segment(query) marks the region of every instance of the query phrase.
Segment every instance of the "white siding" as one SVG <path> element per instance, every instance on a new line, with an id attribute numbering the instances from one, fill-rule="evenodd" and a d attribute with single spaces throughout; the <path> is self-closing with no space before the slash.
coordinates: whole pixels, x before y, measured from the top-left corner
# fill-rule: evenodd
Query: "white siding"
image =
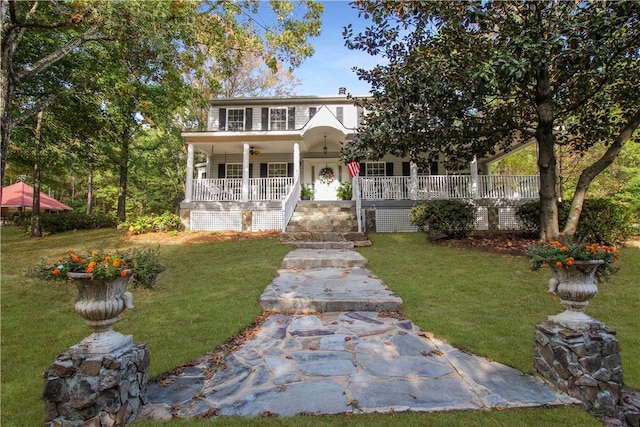
<path id="1" fill-rule="evenodd" d="M 310 103 L 307 105 L 295 105 L 295 129 L 300 129 L 304 127 L 309 120 L 309 107 L 315 107 L 318 111 L 324 104 L 333 115 L 337 117 L 337 107 L 343 107 L 343 123 L 346 128 L 356 128 L 358 125 L 358 110 L 354 105 L 348 104 L 328 104 L 320 103 L 316 104 Z M 262 128 L 262 109 L 274 107 L 277 108 L 284 108 L 287 106 L 257 105 L 252 105 L 252 129 L 245 130 L 267 130 Z M 220 106 L 210 107 L 208 117 L 208 131 L 219 131 L 219 108 L 242 108 L 244 107 L 235 105 L 233 106 Z"/>

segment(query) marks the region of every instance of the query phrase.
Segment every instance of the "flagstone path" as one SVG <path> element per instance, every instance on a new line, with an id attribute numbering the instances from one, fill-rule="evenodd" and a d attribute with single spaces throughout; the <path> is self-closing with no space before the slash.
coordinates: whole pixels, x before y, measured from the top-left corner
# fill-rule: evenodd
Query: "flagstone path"
<path id="1" fill-rule="evenodd" d="M 267 287 L 260 301 L 265 310 L 282 312 L 269 315 L 255 335 L 223 360 L 213 353 L 151 385 L 147 395 L 148 402 L 139 413 L 138 418 L 160 419 L 226 416 L 254 417 L 264 415 L 324 414 L 505 408 L 579 404 L 577 400 L 556 391 L 540 379 L 458 349 L 421 330 L 409 320 L 403 319 L 396 313 L 403 302 L 366 268 L 366 260 L 357 252 L 349 250 L 333 250 L 295 249 L 286 256 L 276 278 Z M 299 314 L 285 313 L 296 310 Z"/>

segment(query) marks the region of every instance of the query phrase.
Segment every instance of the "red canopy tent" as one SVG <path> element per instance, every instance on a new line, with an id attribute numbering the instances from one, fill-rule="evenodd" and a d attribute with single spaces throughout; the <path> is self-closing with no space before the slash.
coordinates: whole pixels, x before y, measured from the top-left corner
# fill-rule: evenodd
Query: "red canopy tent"
<path id="1" fill-rule="evenodd" d="M 1 205 L 3 218 L 8 210 L 17 211 L 21 211 L 26 208 L 31 209 L 33 204 L 33 188 L 23 182 L 19 182 L 2 188 L 2 194 Z M 63 203 L 40 192 L 40 207 L 42 211 L 62 211 L 73 210 L 71 207 Z"/>

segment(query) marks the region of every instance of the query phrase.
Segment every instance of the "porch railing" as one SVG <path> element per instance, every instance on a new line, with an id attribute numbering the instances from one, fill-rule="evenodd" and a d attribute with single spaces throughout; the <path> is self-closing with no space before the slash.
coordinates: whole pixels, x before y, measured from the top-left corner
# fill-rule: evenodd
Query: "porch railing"
<path id="1" fill-rule="evenodd" d="M 292 216 L 295 209 L 297 203 L 300 198 L 300 181 L 296 180 L 292 186 L 282 202 L 283 217 L 282 232 L 286 231 L 287 225 Z"/>
<path id="2" fill-rule="evenodd" d="M 481 198 L 536 199 L 539 197 L 539 177 L 536 175 L 525 176 L 503 175 L 481 175 L 479 178 L 479 193 Z"/>
<path id="3" fill-rule="evenodd" d="M 225 179 L 198 179 L 193 181 L 192 201 L 243 201 L 242 196 L 242 179 L 230 178 Z M 255 178 L 249 179 L 248 201 L 284 200 L 286 196 L 293 186 L 293 177 L 283 177 L 281 178 Z"/>
<path id="4" fill-rule="evenodd" d="M 492 199 L 537 199 L 539 180 L 537 175 L 510 176 L 500 175 L 478 175 L 477 188 L 475 189 L 470 175 L 431 175 L 417 177 L 417 185 L 411 186 L 411 178 L 406 176 L 398 177 L 358 177 L 359 194 L 362 200 L 416 200 L 461 199 L 485 198 Z M 201 179 L 193 181 L 192 201 L 242 201 L 242 179 Z M 294 186 L 293 177 L 281 178 L 253 178 L 249 180 L 248 201 L 284 200 Z"/>
<path id="5" fill-rule="evenodd" d="M 449 199 L 473 199 L 475 194 L 477 198 L 502 199 L 538 199 L 538 186 L 539 180 L 537 175 L 513 176 L 497 176 L 479 175 L 477 185 L 478 190 L 474 191 L 472 179 L 470 175 L 431 175 L 417 177 L 417 185 L 412 193 L 411 186 L 411 178 L 406 176 L 400 177 L 359 177 L 361 199 L 366 200 L 426 200 Z"/>

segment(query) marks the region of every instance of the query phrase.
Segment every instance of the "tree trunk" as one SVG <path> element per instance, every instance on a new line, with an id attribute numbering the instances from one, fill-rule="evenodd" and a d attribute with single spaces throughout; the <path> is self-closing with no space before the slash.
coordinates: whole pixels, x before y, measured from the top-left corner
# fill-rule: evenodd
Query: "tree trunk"
<path id="1" fill-rule="evenodd" d="M 553 133 L 553 101 L 548 72 L 546 66 L 542 66 L 538 71 L 537 83 L 536 104 L 538 116 L 538 125 L 536 129 L 536 138 L 538 146 L 538 165 L 540 177 L 540 186 L 539 191 L 541 211 L 540 226 L 540 239 L 545 240 L 556 240 L 559 236 L 558 214 L 556 184 L 556 160 L 554 148 L 555 142 L 555 137 Z"/>
<path id="2" fill-rule="evenodd" d="M 126 220 L 126 197 L 127 191 L 128 169 L 128 163 L 130 139 L 129 132 L 123 132 L 119 169 L 119 178 L 120 176 L 118 199 L 118 206 L 117 211 L 118 219 L 123 222 Z"/>
<path id="3" fill-rule="evenodd" d="M 591 165 L 583 170 L 577 183 L 567 222 L 563 231 L 563 236 L 572 237 L 575 235 L 583 207 L 584 200 L 589 187 L 594 178 L 610 165 L 616 158 L 626 142 L 640 125 L 640 110 L 638 110 L 608 148 L 601 158 Z"/>
<path id="4" fill-rule="evenodd" d="M 4 185 L 4 180 L 6 161 L 11 130 L 11 102 L 13 94 L 13 85 L 10 80 L 11 60 L 13 53 L 13 37 L 11 31 L 5 31 L 5 26 L 9 24 L 9 16 L 8 5 L 3 2 L 1 10 L 2 15 L 0 18 L 2 21 L 2 34 L 0 66 L 0 121 L 2 125 L 0 127 L 0 161 L 1 167 L 0 184 L 0 188 Z M 0 189 L 0 195 L 2 190 Z"/>
<path id="5" fill-rule="evenodd" d="M 35 139 L 36 153 L 34 167 L 34 179 L 33 194 L 30 237 L 42 237 L 42 234 L 40 220 L 40 202 L 41 180 L 40 157 L 40 150 L 41 128 L 43 116 L 43 111 L 38 112 L 35 130 Z"/>
<path id="6" fill-rule="evenodd" d="M 93 170 L 90 166 L 89 171 L 88 177 L 87 192 L 87 205 L 86 212 L 89 216 L 92 212 L 93 205 L 92 207 L 93 193 L 92 189 L 93 187 Z"/>

